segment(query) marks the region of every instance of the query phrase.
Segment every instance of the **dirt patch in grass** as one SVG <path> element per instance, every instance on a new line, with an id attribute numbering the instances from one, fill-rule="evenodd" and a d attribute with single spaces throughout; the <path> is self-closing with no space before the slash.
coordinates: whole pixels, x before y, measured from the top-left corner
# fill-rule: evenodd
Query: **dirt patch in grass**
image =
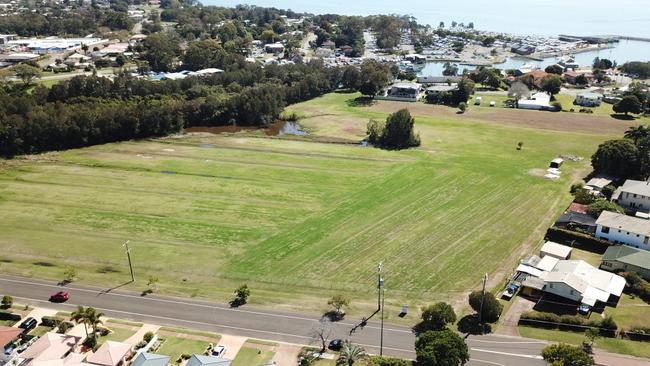
<path id="1" fill-rule="evenodd" d="M 599 116 L 558 112 L 532 111 L 500 108 L 486 109 L 470 108 L 466 114 L 456 114 L 457 110 L 450 107 L 417 103 L 404 103 L 388 101 L 379 101 L 371 107 L 373 111 L 391 113 L 403 108 L 407 108 L 415 115 L 431 117 L 442 117 L 469 121 L 486 122 L 512 126 L 532 128 L 555 131 L 576 132 L 580 133 L 604 135 L 621 135 L 631 126 L 637 125 L 639 122 L 615 120 L 608 116 Z"/>

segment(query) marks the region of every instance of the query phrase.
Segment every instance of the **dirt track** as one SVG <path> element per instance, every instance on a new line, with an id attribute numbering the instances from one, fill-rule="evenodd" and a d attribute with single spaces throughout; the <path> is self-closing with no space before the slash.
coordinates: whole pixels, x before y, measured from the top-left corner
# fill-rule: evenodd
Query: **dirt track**
<path id="1" fill-rule="evenodd" d="M 472 107 L 464 114 L 457 114 L 457 109 L 420 103 L 408 103 L 385 101 L 377 101 L 371 108 L 377 111 L 391 113 L 406 107 L 415 115 L 434 117 L 442 117 L 470 121 L 493 123 L 512 126 L 525 127 L 557 131 L 575 132 L 588 134 L 607 135 L 616 135 L 621 136 L 630 126 L 637 125 L 637 121 L 630 121 L 618 120 L 608 116 L 599 116 L 576 113 L 521 110 L 502 108 Z"/>

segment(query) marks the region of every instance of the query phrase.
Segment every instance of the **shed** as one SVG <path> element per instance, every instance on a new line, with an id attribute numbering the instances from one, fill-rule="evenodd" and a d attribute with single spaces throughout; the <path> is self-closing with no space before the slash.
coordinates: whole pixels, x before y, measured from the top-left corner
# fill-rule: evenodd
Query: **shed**
<path id="1" fill-rule="evenodd" d="M 564 161 L 562 158 L 554 158 L 550 163 L 549 167 L 552 168 L 560 168 Z"/>
<path id="2" fill-rule="evenodd" d="M 546 256 L 550 256 L 559 259 L 566 259 L 570 258 L 572 248 L 564 245 L 549 241 L 547 241 L 542 247 L 540 251 L 540 255 L 542 258 Z"/>

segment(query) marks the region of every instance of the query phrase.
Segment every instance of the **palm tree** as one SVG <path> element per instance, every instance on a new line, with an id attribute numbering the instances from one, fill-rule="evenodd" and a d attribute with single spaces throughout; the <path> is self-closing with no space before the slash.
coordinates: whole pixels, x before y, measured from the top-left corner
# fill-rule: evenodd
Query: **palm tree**
<path id="1" fill-rule="evenodd" d="M 93 332 L 93 336 L 96 336 L 97 330 L 97 326 L 103 324 L 102 320 L 100 318 L 106 314 L 99 312 L 97 312 L 93 307 L 89 307 L 87 308 L 86 309 L 86 318 L 88 323 L 92 328 Z"/>
<path id="2" fill-rule="evenodd" d="M 637 126 L 631 127 L 624 133 L 624 137 L 633 140 L 635 144 L 640 140 L 650 135 L 650 127 L 641 125 Z"/>
<path id="3" fill-rule="evenodd" d="M 83 323 L 86 335 L 86 339 L 88 336 L 88 332 L 87 323 L 88 325 L 87 310 L 81 305 L 79 305 L 76 311 L 75 311 L 71 313 L 71 317 L 70 319 L 76 323 Z"/>
<path id="4" fill-rule="evenodd" d="M 350 341 L 346 340 L 343 345 L 340 354 L 339 360 L 347 363 L 348 366 L 351 366 L 357 361 L 364 359 L 366 355 L 364 348 L 360 346 L 352 344 Z"/>

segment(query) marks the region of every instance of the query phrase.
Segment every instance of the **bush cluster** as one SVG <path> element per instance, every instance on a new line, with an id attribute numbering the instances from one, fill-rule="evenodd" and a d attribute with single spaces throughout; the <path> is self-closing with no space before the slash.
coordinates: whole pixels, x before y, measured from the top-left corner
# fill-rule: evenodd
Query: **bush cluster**
<path id="1" fill-rule="evenodd" d="M 642 278 L 637 273 L 633 272 L 625 273 L 620 274 L 627 280 L 628 291 L 636 295 L 644 301 L 650 303 L 650 283 Z"/>
<path id="2" fill-rule="evenodd" d="M 369 366 L 413 366 L 413 362 L 409 360 L 394 358 L 386 357 L 372 356 L 368 359 L 367 364 Z"/>
<path id="3" fill-rule="evenodd" d="M 59 326 L 64 320 L 63 318 L 55 316 L 43 316 L 41 322 L 42 325 L 44 326 L 53 328 Z"/>
<path id="4" fill-rule="evenodd" d="M 558 315 L 553 313 L 543 312 L 531 311 L 522 314 L 520 318 L 520 323 L 530 326 L 550 329 L 554 329 L 578 331 L 584 331 L 588 328 L 600 328 L 600 334 L 609 337 L 615 337 L 618 327 L 613 318 L 607 317 L 603 319 L 587 319 L 580 316 L 568 315 Z"/>
<path id="5" fill-rule="evenodd" d="M 8 312 L 0 311 L 0 320 L 18 321 L 21 320 L 21 315 Z"/>

